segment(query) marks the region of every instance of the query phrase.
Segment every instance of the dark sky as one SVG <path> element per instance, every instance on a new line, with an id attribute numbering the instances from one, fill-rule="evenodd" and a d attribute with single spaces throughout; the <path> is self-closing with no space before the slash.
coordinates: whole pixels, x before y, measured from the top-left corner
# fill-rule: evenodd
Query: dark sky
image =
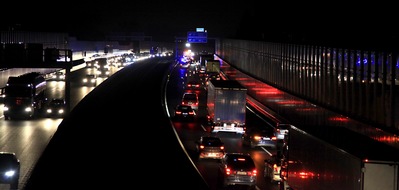
<path id="1" fill-rule="evenodd" d="M 10 12 L 1 12 L 2 16 L 8 19 L 3 24 L 2 29 L 18 24 L 16 28 L 24 30 L 63 31 L 85 38 L 93 38 L 101 36 L 106 33 L 118 32 L 136 32 L 143 33 L 147 36 L 151 36 L 155 39 L 174 39 L 175 36 L 186 36 L 188 31 L 193 31 L 198 27 L 204 27 L 208 32 L 208 36 L 220 37 L 235 35 L 238 26 L 245 10 L 243 6 L 232 1 L 225 4 L 220 2 L 216 4 L 211 1 L 198 1 L 194 3 L 170 1 L 123 1 L 119 0 L 101 1 L 83 1 L 76 3 L 71 2 L 78 2 L 73 0 L 71 1 L 51 1 L 50 3 L 39 5 L 29 1 L 19 9 L 11 9 Z"/>
<path id="2" fill-rule="evenodd" d="M 0 12 L 2 19 L 1 25 L 3 30 L 19 24 L 17 28 L 24 30 L 37 30 L 53 32 L 67 32 L 71 35 L 86 39 L 98 39 L 109 33 L 143 33 L 147 36 L 151 36 L 156 41 L 170 41 L 177 37 L 185 37 L 188 31 L 192 31 L 199 27 L 205 28 L 208 32 L 208 36 L 215 37 L 240 38 L 257 40 L 298 42 L 307 41 L 326 43 L 350 43 L 355 45 L 372 43 L 383 46 L 387 43 L 391 46 L 395 46 L 398 41 L 397 19 L 398 15 L 393 4 L 381 2 L 354 4 L 343 2 L 315 3 L 276 1 L 259 1 L 253 0 L 239 1 L 211 0 L 193 1 L 159 1 L 155 0 L 131 1 L 116 0 L 102 1 L 85 1 L 72 0 L 68 1 L 52 1 L 48 3 L 42 3 L 35 1 L 22 2 L 16 1 L 9 2 L 9 8 Z"/>

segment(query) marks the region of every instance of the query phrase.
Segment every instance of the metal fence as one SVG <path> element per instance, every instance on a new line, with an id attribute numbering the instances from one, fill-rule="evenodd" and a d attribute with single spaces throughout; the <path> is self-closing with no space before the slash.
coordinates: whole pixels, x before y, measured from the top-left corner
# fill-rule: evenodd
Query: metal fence
<path id="1" fill-rule="evenodd" d="M 399 131 L 398 91 L 399 79 L 398 52 L 383 52 L 367 50 L 342 49 L 338 48 L 307 45 L 275 43 L 268 42 L 222 39 L 216 43 L 216 54 L 238 69 L 268 84 L 313 103 L 381 128 L 395 131 Z"/>

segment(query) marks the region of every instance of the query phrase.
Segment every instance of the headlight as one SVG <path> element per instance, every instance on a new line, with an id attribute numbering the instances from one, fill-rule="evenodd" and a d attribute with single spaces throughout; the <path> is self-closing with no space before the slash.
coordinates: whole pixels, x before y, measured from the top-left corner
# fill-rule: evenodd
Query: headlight
<path id="1" fill-rule="evenodd" d="M 11 171 L 6 171 L 5 174 L 5 176 L 10 177 L 14 176 L 16 173 L 14 170 L 9 170 Z"/>

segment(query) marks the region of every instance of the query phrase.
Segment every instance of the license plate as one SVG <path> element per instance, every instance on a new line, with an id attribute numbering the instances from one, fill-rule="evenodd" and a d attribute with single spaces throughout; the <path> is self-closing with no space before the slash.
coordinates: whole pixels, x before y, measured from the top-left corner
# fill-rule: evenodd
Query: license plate
<path id="1" fill-rule="evenodd" d="M 208 153 L 208 156 L 213 157 L 217 156 L 216 155 L 216 153 Z"/>
<path id="2" fill-rule="evenodd" d="M 237 175 L 247 175 L 247 172 L 241 171 L 237 171 Z"/>

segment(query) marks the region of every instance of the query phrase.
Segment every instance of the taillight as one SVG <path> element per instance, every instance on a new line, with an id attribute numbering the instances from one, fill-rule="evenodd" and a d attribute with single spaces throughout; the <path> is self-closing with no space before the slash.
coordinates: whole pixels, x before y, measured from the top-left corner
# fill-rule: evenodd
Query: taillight
<path id="1" fill-rule="evenodd" d="M 220 146 L 220 149 L 223 150 L 224 150 L 225 147 L 224 146 Z"/>
<path id="2" fill-rule="evenodd" d="M 260 136 L 254 136 L 254 139 L 257 140 L 261 140 L 262 137 Z"/>
<path id="3" fill-rule="evenodd" d="M 278 169 L 277 164 L 274 164 L 273 167 L 274 172 L 278 172 Z"/>
<path id="4" fill-rule="evenodd" d="M 251 176 L 257 176 L 257 170 L 255 169 L 250 172 L 248 172 L 248 175 Z"/>
<path id="5" fill-rule="evenodd" d="M 274 141 L 278 140 L 277 139 L 276 135 L 275 137 L 274 135 L 271 139 Z"/>
<path id="6" fill-rule="evenodd" d="M 227 168 L 225 169 L 226 175 L 231 175 L 232 174 L 232 170 L 229 168 Z"/>

